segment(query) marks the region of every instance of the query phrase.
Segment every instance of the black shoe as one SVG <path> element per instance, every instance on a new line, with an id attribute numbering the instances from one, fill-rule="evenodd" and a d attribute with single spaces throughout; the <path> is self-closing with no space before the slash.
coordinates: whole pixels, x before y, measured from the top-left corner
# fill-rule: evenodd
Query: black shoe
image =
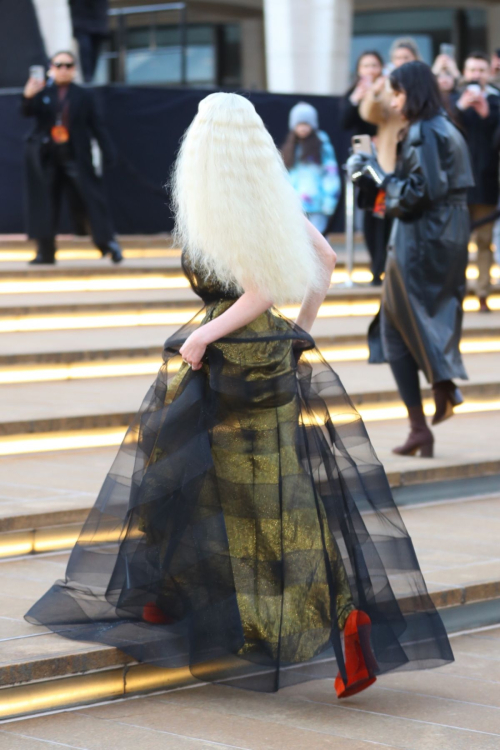
<path id="1" fill-rule="evenodd" d="M 382 286 L 383 281 L 382 280 L 380 277 L 374 276 L 371 282 L 371 286 L 378 287 Z"/>
<path id="2" fill-rule="evenodd" d="M 113 263 L 120 263 L 123 259 L 123 255 L 120 246 L 116 240 L 111 240 L 113 241 L 108 242 L 106 246 L 100 248 L 103 258 L 110 254 Z"/>
<path id="3" fill-rule="evenodd" d="M 54 265 L 56 263 L 55 258 L 47 258 L 43 256 L 37 255 L 32 259 L 32 260 L 28 262 L 29 265 L 33 265 L 46 264 Z"/>
<path id="4" fill-rule="evenodd" d="M 52 265 L 55 264 L 56 247 L 54 238 L 42 238 L 37 240 L 37 250 L 35 258 L 29 261 L 29 265 L 48 264 Z"/>

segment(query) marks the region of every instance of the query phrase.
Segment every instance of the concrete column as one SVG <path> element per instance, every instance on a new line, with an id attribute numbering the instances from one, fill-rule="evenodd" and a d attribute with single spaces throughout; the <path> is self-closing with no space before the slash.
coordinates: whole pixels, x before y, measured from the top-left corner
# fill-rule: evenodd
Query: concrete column
<path id="1" fill-rule="evenodd" d="M 242 86 L 246 89 L 256 89 L 261 90 L 266 88 L 266 76 L 264 42 L 264 25 L 262 19 L 246 19 L 241 22 L 241 53 L 242 75 Z"/>
<path id="2" fill-rule="evenodd" d="M 72 32 L 69 5 L 68 0 L 33 0 L 33 4 L 37 15 L 41 34 L 44 41 L 46 52 L 49 57 L 59 50 L 65 50 L 76 51 L 76 44 L 72 37 Z"/>
<path id="3" fill-rule="evenodd" d="M 349 79 L 350 46 L 352 30 L 353 0 L 264 0 L 265 33 L 268 89 L 275 92 L 289 93 L 340 94 L 347 88 Z"/>

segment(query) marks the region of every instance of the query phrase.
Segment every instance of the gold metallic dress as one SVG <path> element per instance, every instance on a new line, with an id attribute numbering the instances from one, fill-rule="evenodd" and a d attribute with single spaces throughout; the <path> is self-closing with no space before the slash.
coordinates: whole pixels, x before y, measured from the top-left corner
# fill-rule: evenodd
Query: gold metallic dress
<path id="1" fill-rule="evenodd" d="M 138 660 L 164 667 L 188 667 L 195 677 L 265 691 L 307 680 L 345 674 L 340 634 L 352 608 L 364 609 L 372 620 L 372 645 L 381 673 L 394 669 L 439 666 L 453 658 L 443 624 L 427 593 L 413 547 L 390 492 L 385 472 L 375 455 L 362 422 L 334 372 L 321 357 L 312 338 L 273 309 L 262 314 L 250 324 L 208 347 L 201 370 L 193 371 L 182 362 L 178 351 L 191 331 L 226 311 L 237 296 L 197 275 L 184 259 L 184 268 L 193 288 L 206 304 L 203 311 L 165 343 L 164 364 L 128 432 L 69 560 L 65 581 L 59 581 L 31 608 L 26 618 L 71 638 L 115 645 Z M 143 620 L 144 607 L 153 604 L 164 616 L 164 622 L 153 623 Z"/>

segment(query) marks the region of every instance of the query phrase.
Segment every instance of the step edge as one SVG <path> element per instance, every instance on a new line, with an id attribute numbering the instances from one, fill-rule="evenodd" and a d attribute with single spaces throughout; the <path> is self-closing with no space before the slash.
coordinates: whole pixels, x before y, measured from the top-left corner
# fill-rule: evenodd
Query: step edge
<path id="1" fill-rule="evenodd" d="M 128 426 L 136 413 L 131 411 L 118 411 L 65 416 L 34 419 L 22 419 L 4 422 L 0 422 L 0 437 L 11 437 L 69 430 L 81 430 L 111 426 Z M 360 392 L 350 391 L 349 397 L 355 407 L 389 404 L 403 406 L 400 395 L 396 389 L 382 391 L 368 392 Z M 470 398 L 500 395 L 500 381 L 493 382 L 461 384 L 460 388 L 463 394 Z M 424 399 L 430 399 L 433 391 L 428 387 L 421 390 Z M 325 400 L 328 406 L 333 405 L 335 399 L 327 398 Z M 105 379 L 111 381 L 121 378 L 116 376 Z M 129 377 L 150 377 L 143 375 L 130 375 Z M 85 426 L 77 427 L 82 421 Z M 161 366 L 161 361 L 158 362 L 158 370 Z M 28 383 L 20 385 L 34 385 Z"/>
<path id="2" fill-rule="evenodd" d="M 133 661 L 112 667 L 90 670 L 70 675 L 55 676 L 51 678 L 4 686 L 0 688 L 0 722 L 23 716 L 39 715 L 45 712 L 86 705 L 99 702 L 180 688 L 192 685 L 203 685 L 202 680 L 194 678 L 188 667 L 173 669 L 164 669 L 138 663 Z M 462 615 L 462 619 L 454 617 L 453 629 L 447 630 L 450 634 L 461 630 L 464 617 L 467 621 L 468 609 L 472 609 L 482 602 L 474 601 L 469 604 L 448 607 L 439 609 L 445 621 L 453 622 L 453 615 Z M 491 605 L 500 606 L 500 598 L 486 600 Z M 59 700 L 50 700 L 51 694 Z"/>
<path id="3" fill-rule="evenodd" d="M 113 349 L 97 349 L 39 352 L 32 353 L 28 352 L 0 355 L 0 367 L 15 367 L 21 365 L 82 363 L 98 361 L 105 363 L 111 362 L 115 359 L 152 358 L 161 354 L 164 348 L 160 345 L 153 345 L 149 346 L 123 347 Z M 322 335 L 315 338 L 316 345 L 319 349 L 330 347 L 340 348 L 367 345 L 367 338 L 364 332 L 350 335 L 346 334 L 326 336 Z M 500 337 L 500 326 L 496 328 L 472 328 L 463 331 L 462 341 L 488 339 L 495 337 Z"/>

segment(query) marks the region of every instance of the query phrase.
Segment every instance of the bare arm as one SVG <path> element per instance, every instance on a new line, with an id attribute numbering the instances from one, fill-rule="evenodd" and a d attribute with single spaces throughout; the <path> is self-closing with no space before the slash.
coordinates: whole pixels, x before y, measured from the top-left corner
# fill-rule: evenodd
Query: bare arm
<path id="1" fill-rule="evenodd" d="M 321 285 L 319 289 L 306 291 L 296 322 L 303 330 L 309 332 L 317 316 L 320 306 L 324 300 L 330 286 L 332 273 L 335 267 L 336 259 L 336 254 L 321 233 L 305 218 L 308 233 L 318 256 L 321 268 Z"/>
<path id="2" fill-rule="evenodd" d="M 181 357 L 196 370 L 200 369 L 202 365 L 201 361 L 207 346 L 251 322 L 272 306 L 273 302 L 256 292 L 252 291 L 247 291 L 227 310 L 223 314 L 199 328 L 190 335 L 180 350 Z M 308 232 L 319 258 L 322 270 L 322 276 L 320 289 L 313 291 L 306 291 L 296 323 L 304 330 L 309 331 L 316 317 L 320 306 L 324 299 L 330 285 L 331 275 L 335 265 L 336 255 L 328 243 L 318 230 L 305 218 Z"/>
<path id="3" fill-rule="evenodd" d="M 261 314 L 271 307 L 273 303 L 256 292 L 248 291 L 243 294 L 232 306 L 221 315 L 199 328 L 190 335 L 180 350 L 180 354 L 187 363 L 191 365 L 193 370 L 201 369 L 201 360 L 208 345 L 255 320 Z"/>
<path id="4" fill-rule="evenodd" d="M 367 122 L 378 126 L 384 123 L 387 119 L 387 108 L 386 103 L 383 98 L 383 91 L 379 90 L 380 84 L 377 86 L 378 82 L 375 83 L 373 88 L 369 90 L 360 103 L 359 108 L 360 117 Z"/>

